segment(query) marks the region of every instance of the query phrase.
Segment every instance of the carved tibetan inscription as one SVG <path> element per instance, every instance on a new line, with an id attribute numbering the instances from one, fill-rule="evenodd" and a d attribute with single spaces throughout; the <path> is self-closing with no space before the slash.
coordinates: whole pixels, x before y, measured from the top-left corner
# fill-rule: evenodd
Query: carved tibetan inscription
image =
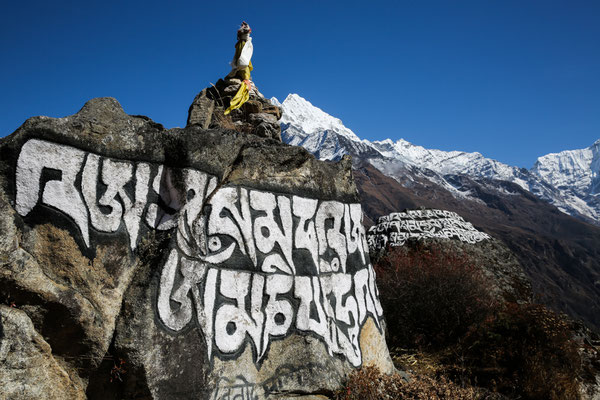
<path id="1" fill-rule="evenodd" d="M 373 268 L 370 264 L 360 205 L 271 192 L 236 186 L 219 187 L 216 177 L 194 169 L 171 169 L 157 164 L 113 159 L 86 152 L 73 147 L 31 138 L 22 148 L 17 164 L 15 207 L 20 216 L 28 216 L 39 204 L 60 211 L 72 220 L 85 246 L 93 248 L 95 232 L 106 234 L 126 231 L 132 251 L 136 249 L 141 232 L 151 229 L 174 230 L 175 238 L 162 267 L 156 303 L 157 314 L 164 328 L 176 334 L 191 324 L 197 324 L 206 342 L 209 357 L 236 357 L 249 345 L 258 364 L 268 353 L 270 342 L 297 333 L 313 335 L 324 343 L 330 355 L 341 355 L 353 366 L 361 366 L 362 355 L 359 343 L 361 327 L 370 315 L 379 328 L 381 311 Z"/>
<path id="2" fill-rule="evenodd" d="M 422 240 L 431 238 L 446 239 L 455 239 L 467 243 L 473 244 L 490 239 L 489 235 L 474 228 L 472 224 L 466 221 L 455 212 L 433 209 L 426 209 L 422 210 L 410 210 L 390 214 L 379 218 L 378 223 L 370 228 L 367 237 L 369 247 L 374 251 L 391 246 L 403 246 L 407 240 L 412 239 Z"/>

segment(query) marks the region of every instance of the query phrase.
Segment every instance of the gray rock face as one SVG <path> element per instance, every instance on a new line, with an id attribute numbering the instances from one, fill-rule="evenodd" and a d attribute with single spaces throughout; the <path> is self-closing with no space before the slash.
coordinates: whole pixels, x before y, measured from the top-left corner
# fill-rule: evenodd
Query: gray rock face
<path id="1" fill-rule="evenodd" d="M 0 325 L 1 329 L 0 350 L 0 381 L 1 394 L 3 399 L 48 399 L 56 400 L 63 399 L 85 399 L 85 394 L 82 383 L 77 379 L 73 379 L 66 370 L 64 361 L 54 357 L 50 346 L 34 328 L 32 322 L 24 311 L 0 305 Z"/>
<path id="2" fill-rule="evenodd" d="M 5 335 L 0 337 L 0 377 L 15 388 L 13 399 L 44 398 L 152 398 L 156 399 L 297 398 L 326 395 L 338 389 L 349 372 L 363 365 L 375 365 L 389 373 L 393 368 L 384 339 L 384 324 L 349 158 L 336 163 L 320 162 L 303 149 L 286 145 L 257 129 L 245 133 L 227 129 L 213 121 L 218 106 L 205 90 L 192 104 L 188 128 L 167 130 L 145 117 L 126 115 L 116 100 L 108 98 L 90 100 L 76 115 L 58 119 L 36 116 L 0 143 L 0 302 L 0 316 Z M 277 123 L 278 109 L 251 97 L 247 107 L 255 111 L 239 122 L 258 126 Z M 32 384 L 14 386 L 21 375 L 13 370 L 18 363 L 27 369 Z M 15 355 L 5 350 L 16 344 L 19 350 Z"/>
<path id="3" fill-rule="evenodd" d="M 204 129 L 208 129 L 212 121 L 212 117 L 215 107 L 215 102 L 211 99 L 207 97 L 207 89 L 205 89 L 199 93 L 190 107 L 187 124 L 190 125 L 198 125 Z"/>
<path id="4" fill-rule="evenodd" d="M 459 254 L 467 254 L 472 261 L 482 269 L 492 285 L 491 290 L 497 299 L 523 303 L 532 301 L 533 297 L 531 283 L 515 255 L 500 241 L 491 237 L 490 239 L 475 243 L 471 243 L 454 240 L 442 239 L 433 239 L 445 246 L 454 249 Z"/>

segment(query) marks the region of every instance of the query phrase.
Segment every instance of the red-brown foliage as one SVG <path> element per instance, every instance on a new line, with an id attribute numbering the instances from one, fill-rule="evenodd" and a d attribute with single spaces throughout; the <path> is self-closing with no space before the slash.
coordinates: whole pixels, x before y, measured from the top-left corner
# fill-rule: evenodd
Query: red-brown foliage
<path id="1" fill-rule="evenodd" d="M 440 364 L 439 373 L 467 385 L 475 385 L 510 397 L 539 400 L 578 399 L 578 379 L 582 374 L 582 364 L 569 322 L 566 318 L 541 305 L 494 302 L 491 284 L 479 266 L 458 248 L 434 243 L 413 243 L 408 246 L 390 249 L 375 265 L 381 300 L 388 325 L 389 347 L 418 347 L 436 356 Z M 427 378 L 418 384 L 427 388 Z"/>
<path id="2" fill-rule="evenodd" d="M 461 357 L 471 379 L 482 385 L 507 395 L 541 400 L 578 399 L 578 385 L 576 381 L 581 371 L 581 359 L 576 345 L 572 338 L 572 332 L 566 319 L 543 306 L 530 304 L 521 305 L 512 303 L 506 305 L 502 310 L 489 317 L 486 321 L 467 334 L 460 344 Z"/>
<path id="3" fill-rule="evenodd" d="M 490 286 L 481 269 L 463 252 L 433 243 L 426 245 L 419 243 L 414 243 L 408 246 L 392 248 L 375 265 L 381 300 L 388 326 L 391 346 L 437 348 L 453 343 L 466 332 L 470 326 L 483 320 L 491 311 L 494 301 L 490 290 Z"/>

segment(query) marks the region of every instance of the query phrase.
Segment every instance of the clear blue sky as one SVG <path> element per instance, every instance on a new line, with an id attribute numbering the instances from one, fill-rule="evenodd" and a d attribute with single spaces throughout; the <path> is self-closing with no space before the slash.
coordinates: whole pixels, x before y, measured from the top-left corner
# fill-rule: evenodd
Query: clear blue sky
<path id="1" fill-rule="evenodd" d="M 168 127 L 185 126 L 188 107 L 197 92 L 227 73 L 235 41 L 235 31 L 243 19 L 252 26 L 255 47 L 253 79 L 265 96 L 283 100 L 288 93 L 296 93 L 341 120 L 361 137 L 373 140 L 402 138 L 422 146 L 447 150 L 475 151 L 513 165 L 531 167 L 537 156 L 562 150 L 587 147 L 600 137 L 600 1 L 506 0 L 444 1 L 337 1 L 267 2 L 201 1 L 189 2 L 66 1 L 4 2 L 0 19 L 0 137 L 12 132 L 32 115 L 60 117 L 75 113 L 90 97 L 115 96 L 128 114 L 143 114 Z"/>

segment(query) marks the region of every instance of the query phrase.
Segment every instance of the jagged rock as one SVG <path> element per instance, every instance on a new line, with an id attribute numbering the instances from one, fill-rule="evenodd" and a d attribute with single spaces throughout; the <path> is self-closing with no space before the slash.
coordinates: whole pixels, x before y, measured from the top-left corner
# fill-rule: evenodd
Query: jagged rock
<path id="1" fill-rule="evenodd" d="M 65 370 L 63 362 L 54 358 L 51 347 L 35 329 L 26 312 L 18 309 L 0 305 L 0 398 L 5 399 L 18 400 L 33 399 L 66 400 L 86 398 L 83 388 L 83 382 L 72 379 Z"/>
<path id="2" fill-rule="evenodd" d="M 214 111 L 215 105 L 215 101 L 207 97 L 207 89 L 203 89 L 196 97 L 192 103 L 188 112 L 188 116 L 187 125 L 191 125 L 196 124 L 202 127 L 202 129 L 208 129 L 211 123 L 212 119 L 212 115 Z"/>
<path id="3" fill-rule="evenodd" d="M 275 124 L 277 123 L 277 119 L 273 114 L 261 113 L 254 113 L 249 116 L 249 121 L 254 124 L 259 124 L 264 123 L 271 124 Z"/>
<path id="4" fill-rule="evenodd" d="M 363 227 L 361 209 L 348 157 L 337 163 L 320 162 L 302 148 L 285 145 L 278 140 L 224 128 L 217 117 L 223 108 L 209 88 L 198 96 L 190 110 L 189 127 L 167 130 L 145 117 L 126 115 L 115 98 L 92 99 L 77 114 L 64 118 L 34 117 L 0 143 L 0 276 L 0 302 L 18 308 L 1 307 L 3 332 L 15 332 L 16 339 L 1 337 L 0 348 L 22 342 L 19 358 L 35 377 L 45 366 L 47 382 L 23 386 L 21 398 L 84 398 L 97 398 L 212 399 L 243 394 L 257 399 L 315 398 L 335 392 L 350 372 L 361 365 L 375 365 L 389 373 L 393 368 L 384 339 L 385 327 Z M 0 352 L 0 379 L 14 377 L 14 356 Z M 247 118 L 242 124 L 272 124 L 274 112 Z M 210 102 L 216 104 L 209 122 Z M 52 387 L 55 392 L 40 394 Z"/>
<path id="5" fill-rule="evenodd" d="M 272 124 L 267 123 L 263 122 L 264 123 L 261 123 L 252 130 L 252 133 L 256 134 L 258 136 L 266 138 L 270 138 L 276 136 L 278 133 Z"/>
<path id="6" fill-rule="evenodd" d="M 219 129 L 230 129 L 249 134 L 254 134 L 261 137 L 270 138 L 281 141 L 281 128 L 278 121 L 281 117 L 281 108 L 273 104 L 260 93 L 253 83 L 249 95 L 249 100 L 238 109 L 234 110 L 227 116 L 222 113 L 228 108 L 231 100 L 240 88 L 242 81 L 238 79 L 232 79 L 224 80 L 220 79 L 216 84 L 203 90 L 198 94 L 189 108 L 187 126 L 198 125 L 204 129 L 212 128 Z"/>
<path id="7" fill-rule="evenodd" d="M 262 110 L 263 113 L 271 114 L 275 116 L 278 121 L 281 119 L 282 115 L 282 108 L 276 105 L 272 104 L 270 105 L 263 105 Z"/>
<path id="8" fill-rule="evenodd" d="M 254 100 L 248 100 L 243 106 L 244 110 L 249 113 L 252 114 L 257 114 L 262 113 L 263 107 L 261 102 Z"/>

